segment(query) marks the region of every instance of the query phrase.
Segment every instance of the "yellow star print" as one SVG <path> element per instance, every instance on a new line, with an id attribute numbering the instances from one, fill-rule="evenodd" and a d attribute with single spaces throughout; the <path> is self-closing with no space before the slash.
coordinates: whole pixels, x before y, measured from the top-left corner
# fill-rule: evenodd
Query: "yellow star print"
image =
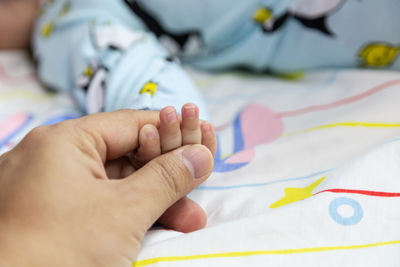
<path id="1" fill-rule="evenodd" d="M 276 202 L 271 205 L 270 204 L 270 208 L 276 208 L 306 199 L 312 196 L 313 196 L 312 191 L 327 177 L 325 176 L 316 181 L 310 185 L 304 188 L 285 188 L 284 192 L 285 196 Z"/>
<path id="2" fill-rule="evenodd" d="M 146 93 L 152 95 L 150 96 L 154 96 L 157 91 L 157 87 L 158 87 L 157 83 L 150 81 L 146 83 L 143 87 L 140 92 L 140 94 L 144 94 Z"/>
<path id="3" fill-rule="evenodd" d="M 272 11 L 264 7 L 260 7 L 260 8 L 256 10 L 256 11 L 253 15 L 253 20 L 256 22 L 260 23 L 264 23 L 272 19 L 273 19 L 273 15 Z"/>
<path id="4" fill-rule="evenodd" d="M 53 22 L 49 22 L 44 24 L 41 31 L 42 37 L 49 37 L 53 31 L 54 27 L 54 23 Z"/>
<path id="5" fill-rule="evenodd" d="M 391 65 L 396 59 L 399 54 L 400 50 L 400 46 L 395 46 L 383 43 L 371 43 L 362 48 L 361 52 L 359 53 L 359 57 L 363 66 L 370 67 L 385 67 Z"/>

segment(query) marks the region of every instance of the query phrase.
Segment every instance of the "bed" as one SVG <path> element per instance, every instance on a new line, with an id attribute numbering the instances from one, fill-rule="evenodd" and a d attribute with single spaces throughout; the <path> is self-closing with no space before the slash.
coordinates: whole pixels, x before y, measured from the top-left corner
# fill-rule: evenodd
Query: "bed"
<path id="1" fill-rule="evenodd" d="M 146 234 L 142 249 L 132 266 L 230 266 L 400 266 L 400 74 L 396 72 L 373 70 L 324 70 L 278 77 L 237 72 L 210 74 L 188 69 L 189 73 L 206 97 L 212 119 L 218 133 L 219 145 L 212 177 L 189 195 L 204 208 L 209 218 L 206 229 L 187 234 L 161 228 L 153 228 Z M 68 96 L 49 92 L 38 83 L 33 67 L 24 51 L 0 52 L 0 155 L 17 144 L 29 130 L 36 126 L 78 117 L 82 115 Z"/>

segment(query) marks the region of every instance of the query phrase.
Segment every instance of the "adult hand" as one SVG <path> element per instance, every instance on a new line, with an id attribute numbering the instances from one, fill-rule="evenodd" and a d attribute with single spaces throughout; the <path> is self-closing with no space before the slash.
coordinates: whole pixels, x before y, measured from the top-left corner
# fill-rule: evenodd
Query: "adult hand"
<path id="1" fill-rule="evenodd" d="M 124 163 L 124 156 L 138 146 L 138 130 L 145 124 L 158 124 L 158 116 L 157 112 L 124 110 L 115 112 L 98 114 L 64 122 L 56 125 L 36 128 L 27 135 L 16 148 L 0 157 L 0 262 L 10 266 L 130 266 L 140 247 L 140 243 L 146 231 L 169 207 L 204 181 L 212 173 L 213 161 L 210 151 L 202 145 L 185 146 L 156 158 L 134 173 L 129 164 L 121 164 L 121 173 L 129 174 L 126 178 L 117 180 L 108 179 L 106 170 L 107 162 L 118 160 Z"/>

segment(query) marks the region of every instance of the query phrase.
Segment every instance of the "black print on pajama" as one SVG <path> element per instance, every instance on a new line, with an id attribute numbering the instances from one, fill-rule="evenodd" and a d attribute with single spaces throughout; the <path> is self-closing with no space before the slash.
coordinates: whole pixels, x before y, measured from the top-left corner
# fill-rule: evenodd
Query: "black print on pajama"
<path id="1" fill-rule="evenodd" d="M 105 81 L 109 71 L 107 67 L 100 65 L 97 61 L 93 61 L 87 66 L 81 75 L 78 79 L 77 85 L 81 88 L 86 92 L 86 109 L 89 114 L 104 111 L 104 100 L 105 88 L 106 86 Z"/>
<path id="2" fill-rule="evenodd" d="M 257 10 L 253 17 L 253 20 L 261 25 L 262 29 L 265 33 L 271 33 L 278 30 L 290 20 L 293 19 L 299 22 L 305 27 L 319 32 L 330 37 L 334 37 L 335 33 L 331 30 L 327 24 L 327 20 L 330 15 L 338 10 L 348 0 L 297 0 L 290 6 L 286 12 L 279 17 L 275 18 L 271 10 L 267 7 L 262 7 Z M 323 4 L 319 2 L 327 2 Z M 313 3 L 317 1 L 319 3 Z"/>
<path id="3" fill-rule="evenodd" d="M 171 53 L 177 55 L 183 54 L 184 55 L 194 55 L 200 53 L 204 46 L 204 43 L 200 31 L 196 30 L 191 30 L 181 34 L 177 34 L 167 30 L 165 28 L 157 19 L 154 15 L 149 12 L 142 7 L 135 1 L 124 0 L 127 5 L 129 6 L 133 13 L 141 19 L 150 31 L 154 33 L 161 43 L 168 48 Z"/>

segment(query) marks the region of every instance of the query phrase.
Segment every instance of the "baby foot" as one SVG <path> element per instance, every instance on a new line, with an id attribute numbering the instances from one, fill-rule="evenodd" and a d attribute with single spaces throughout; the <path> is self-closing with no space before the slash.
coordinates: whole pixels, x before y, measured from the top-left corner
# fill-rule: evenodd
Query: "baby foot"
<path id="1" fill-rule="evenodd" d="M 217 146 L 216 134 L 211 123 L 199 120 L 199 112 L 198 108 L 195 104 L 187 103 L 182 108 L 182 117 L 178 116 L 174 107 L 168 106 L 160 111 L 160 125 L 158 130 L 154 125 L 146 125 L 141 128 L 139 134 L 139 148 L 135 154 L 135 159 L 143 164 L 160 155 L 185 145 L 194 144 L 202 144 L 209 148 L 212 154 L 215 155 Z"/>
<path id="2" fill-rule="evenodd" d="M 215 155 L 217 144 L 216 135 L 211 123 L 199 120 L 199 112 L 198 107 L 194 104 L 188 103 L 183 106 L 181 112 L 182 115 L 180 119 L 173 107 L 167 107 L 160 111 L 160 127 L 159 132 L 160 136 L 161 152 L 164 153 L 185 145 L 194 144 L 202 144 L 208 147 L 214 156 Z"/>
<path id="3" fill-rule="evenodd" d="M 140 130 L 139 137 L 139 148 L 136 155 L 144 164 L 161 154 L 165 153 L 185 145 L 196 144 L 203 144 L 215 155 L 217 148 L 217 141 L 215 132 L 211 123 L 199 120 L 199 111 L 197 106 L 191 103 L 183 105 L 180 118 L 174 108 L 170 106 L 165 108 L 160 111 L 160 122 L 159 129 L 151 125 L 146 125 Z M 167 228 L 182 232 L 189 232 L 203 228 L 206 224 L 207 220 L 207 216 L 201 207 L 191 199 L 184 197 L 173 205 L 158 219 L 158 223 Z"/>

